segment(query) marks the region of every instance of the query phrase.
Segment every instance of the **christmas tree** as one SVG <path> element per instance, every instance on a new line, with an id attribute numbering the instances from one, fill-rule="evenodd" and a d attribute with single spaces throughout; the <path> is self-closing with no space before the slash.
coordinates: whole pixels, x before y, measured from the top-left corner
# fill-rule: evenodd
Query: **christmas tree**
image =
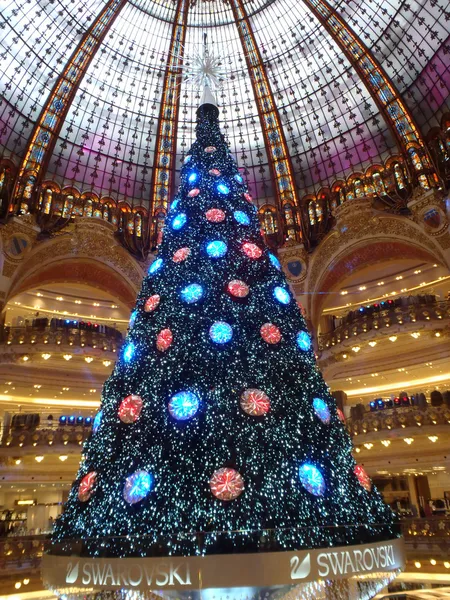
<path id="1" fill-rule="evenodd" d="M 286 550 L 354 544 L 396 537 L 393 515 L 361 466 L 351 457 L 352 445 L 340 413 L 317 367 L 310 334 L 276 256 L 265 247 L 251 196 L 219 129 L 218 110 L 208 88 L 198 112 L 197 138 L 183 164 L 179 190 L 171 205 L 157 259 L 150 265 L 132 315 L 127 339 L 112 374 L 103 387 L 101 409 L 95 419 L 92 435 L 84 447 L 81 465 L 62 516 L 56 524 L 53 543 L 84 539 L 84 552 L 92 556 L 160 556 Z"/>

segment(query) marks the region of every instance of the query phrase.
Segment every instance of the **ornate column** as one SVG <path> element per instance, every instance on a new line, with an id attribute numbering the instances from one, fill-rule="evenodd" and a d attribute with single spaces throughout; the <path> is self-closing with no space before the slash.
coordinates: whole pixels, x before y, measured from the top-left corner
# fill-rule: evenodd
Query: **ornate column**
<path id="1" fill-rule="evenodd" d="M 187 20 L 189 8 L 189 0 L 177 0 L 177 6 L 175 20 L 173 24 L 163 85 L 163 90 L 160 109 L 153 167 L 150 202 L 150 223 L 157 223 L 156 215 L 160 212 L 165 214 L 172 192 L 175 173 L 176 143 L 176 138 L 180 98 L 179 89 L 180 69 L 183 63 L 184 47 L 187 25 Z"/>
<path id="2" fill-rule="evenodd" d="M 272 91 L 270 87 L 263 62 L 250 22 L 246 9 L 242 0 L 229 0 L 239 34 L 250 76 L 255 99 L 257 103 L 260 122 L 275 189 L 277 206 L 280 216 L 284 217 L 283 206 L 285 202 L 291 203 L 297 212 L 297 220 L 296 227 L 298 240 L 302 239 L 302 227 L 299 197 L 296 188 L 292 166 L 283 129 Z"/>
<path id="3" fill-rule="evenodd" d="M 9 212 L 21 207 L 24 212 L 28 212 L 30 205 L 35 197 L 37 189 L 45 173 L 66 116 L 83 76 L 93 57 L 103 41 L 106 34 L 126 2 L 126 0 L 109 0 L 91 26 L 84 35 L 57 80 L 36 123 L 30 138 L 15 182 Z"/>
<path id="4" fill-rule="evenodd" d="M 408 164 L 414 183 L 419 184 L 425 189 L 440 187 L 440 183 L 434 167 L 430 153 L 412 115 L 404 103 L 395 87 L 382 67 L 369 50 L 326 0 L 302 0 L 316 17 L 345 54 L 373 99 L 397 142 L 398 148 Z"/>

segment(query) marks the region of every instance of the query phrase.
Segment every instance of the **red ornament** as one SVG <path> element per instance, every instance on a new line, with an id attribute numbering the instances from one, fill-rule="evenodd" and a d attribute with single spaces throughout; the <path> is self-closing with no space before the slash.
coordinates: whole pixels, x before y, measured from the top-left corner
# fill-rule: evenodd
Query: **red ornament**
<path id="1" fill-rule="evenodd" d="M 255 244 L 254 244 L 250 242 L 245 242 L 242 247 L 243 252 L 250 258 L 255 259 L 257 259 L 261 257 L 263 252 L 261 248 Z"/>
<path id="2" fill-rule="evenodd" d="M 209 482 L 210 488 L 213 495 L 220 500 L 229 501 L 238 497 L 244 489 L 244 483 L 241 475 L 236 470 L 229 468 L 221 468 L 214 472 Z"/>
<path id="3" fill-rule="evenodd" d="M 88 501 L 93 494 L 95 485 L 97 480 L 97 474 L 94 470 L 83 477 L 79 485 L 78 492 L 78 498 L 80 502 L 84 502 Z"/>
<path id="4" fill-rule="evenodd" d="M 345 423 L 345 416 L 341 409 L 337 408 L 337 413 L 338 417 L 342 423 Z"/>
<path id="5" fill-rule="evenodd" d="M 160 297 L 157 293 L 148 298 L 145 303 L 144 310 L 146 312 L 151 312 L 155 310 L 159 304 L 160 302 Z"/>
<path id="6" fill-rule="evenodd" d="M 248 193 L 244 193 L 243 195 L 245 199 L 246 200 L 250 203 L 254 203 L 253 202 L 252 196 Z"/>
<path id="7" fill-rule="evenodd" d="M 356 476 L 360 484 L 366 491 L 370 492 L 372 489 L 372 483 L 370 478 L 365 470 L 362 466 L 358 465 L 357 464 L 354 468 L 354 473 Z"/>
<path id="8" fill-rule="evenodd" d="M 201 191 L 197 188 L 193 188 L 193 189 L 189 191 L 188 196 L 192 198 L 192 197 L 196 197 L 200 192 Z"/>
<path id="9" fill-rule="evenodd" d="M 225 212 L 219 209 L 212 208 L 214 209 L 209 209 L 205 214 L 206 219 L 211 222 L 217 223 L 221 222 L 225 220 Z"/>
<path id="10" fill-rule="evenodd" d="M 118 413 L 120 420 L 124 423 L 129 424 L 133 423 L 137 421 L 140 415 L 142 409 L 143 403 L 142 398 L 138 395 L 130 395 L 123 399 L 119 407 Z"/>
<path id="11" fill-rule="evenodd" d="M 190 254 L 190 248 L 186 247 L 183 247 L 176 251 L 173 256 L 173 262 L 178 263 L 180 263 L 184 261 Z"/>
<path id="12" fill-rule="evenodd" d="M 158 350 L 163 352 L 167 350 L 171 345 L 173 341 L 173 334 L 169 328 L 164 329 L 158 334 L 156 344 Z"/>
<path id="13" fill-rule="evenodd" d="M 247 389 L 242 393 L 240 400 L 240 405 L 243 411 L 252 416 L 261 416 L 267 413 L 270 408 L 270 399 L 262 390 L 256 389 Z"/>
<path id="14" fill-rule="evenodd" d="M 260 332 L 263 340 L 270 344 L 277 344 L 281 339 L 281 333 L 278 327 L 271 323 L 266 323 L 261 327 Z"/>
<path id="15" fill-rule="evenodd" d="M 210 168 L 209 173 L 210 175 L 215 176 L 217 177 L 221 175 L 221 171 L 215 168 L 211 169 Z"/>
<path id="16" fill-rule="evenodd" d="M 213 146 L 207 146 L 209 147 L 205 147 L 204 151 L 209 154 L 216 152 L 217 148 Z"/>
<path id="17" fill-rule="evenodd" d="M 249 293 L 249 287 L 244 281 L 240 280 L 233 280 L 228 283 L 227 287 L 227 291 L 233 296 L 240 298 L 246 297 Z"/>

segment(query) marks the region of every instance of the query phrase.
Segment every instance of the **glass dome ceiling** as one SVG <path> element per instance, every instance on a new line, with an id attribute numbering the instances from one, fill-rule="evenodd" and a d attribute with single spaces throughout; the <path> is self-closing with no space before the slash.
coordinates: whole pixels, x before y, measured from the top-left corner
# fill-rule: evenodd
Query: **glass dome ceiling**
<path id="1" fill-rule="evenodd" d="M 367 87 L 335 39 L 317 18 L 311 6 L 327 5 L 319 0 L 217 0 L 176 3 L 170 0 L 135 0 L 121 3 L 119 11 L 80 78 L 79 86 L 64 119 L 50 161 L 45 167 L 44 180 L 124 201 L 147 207 L 152 193 L 152 174 L 167 64 L 174 51 L 172 40 L 180 5 L 187 12 L 184 45 L 185 63 L 200 49 L 206 32 L 210 51 L 221 58 L 226 77 L 216 95 L 221 113 L 221 127 L 259 205 L 273 204 L 276 193 L 268 157 L 268 150 L 252 79 L 242 42 L 238 4 L 244 11 L 272 94 L 299 197 L 315 193 L 341 179 L 400 154 L 394 134 Z M 0 20 L 1 75 L 0 138 L 3 155 L 21 165 L 33 129 L 61 72 L 107 2 L 100 0 L 2 0 Z M 413 0 L 328 0 L 328 6 L 342 18 L 381 64 L 424 134 L 439 123 L 441 116 L 450 109 L 448 51 L 450 38 L 444 14 L 450 4 L 444 0 L 424 2 Z M 177 171 L 194 138 L 195 114 L 201 94 L 179 74 L 177 88 L 180 103 L 175 131 Z"/>

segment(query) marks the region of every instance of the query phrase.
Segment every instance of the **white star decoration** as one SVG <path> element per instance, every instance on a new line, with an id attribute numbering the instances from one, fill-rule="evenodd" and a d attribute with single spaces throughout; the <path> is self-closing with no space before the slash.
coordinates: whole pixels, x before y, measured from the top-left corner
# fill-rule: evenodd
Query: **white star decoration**
<path id="1" fill-rule="evenodd" d="M 183 72 L 186 78 L 185 81 L 195 86 L 196 88 L 201 89 L 207 86 L 212 90 L 219 89 L 225 76 L 225 72 L 222 67 L 222 61 L 212 53 L 203 49 L 201 53 L 197 51 L 193 57 L 188 57 L 183 67 Z"/>

